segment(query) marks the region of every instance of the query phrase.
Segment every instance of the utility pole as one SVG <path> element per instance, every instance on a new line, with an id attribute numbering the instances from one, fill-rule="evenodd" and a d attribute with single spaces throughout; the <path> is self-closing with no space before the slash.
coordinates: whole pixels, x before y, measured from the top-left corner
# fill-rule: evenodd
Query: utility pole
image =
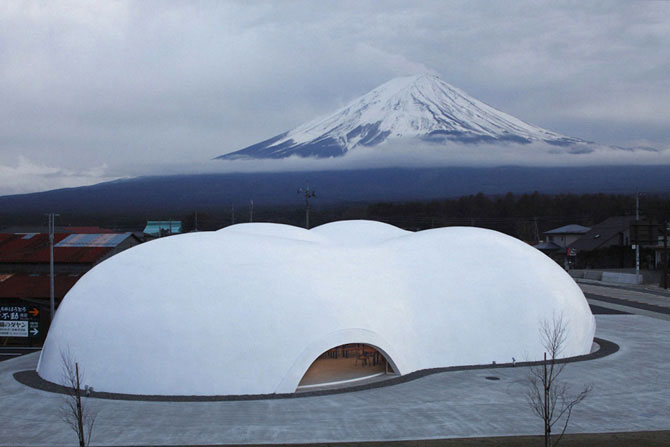
<path id="1" fill-rule="evenodd" d="M 639 190 L 636 194 L 636 209 L 635 222 L 636 220 L 635 228 L 635 232 L 636 240 L 635 249 L 636 253 L 635 254 L 636 258 L 635 260 L 636 264 L 635 269 L 636 276 L 636 280 L 639 284 L 640 282 L 639 272 L 640 268 L 640 246 L 639 248 L 640 243 L 638 235 L 639 227 L 638 228 L 639 222 L 639 195 L 640 197 Z"/>
<path id="2" fill-rule="evenodd" d="M 235 211 L 234 204 L 231 204 L 231 224 L 235 224 Z"/>
<path id="3" fill-rule="evenodd" d="M 668 233 L 670 233 L 670 221 L 666 222 L 664 237 L 664 259 L 663 282 L 663 287 L 668 290 L 669 286 L 669 279 L 670 271 L 669 267 L 670 259 L 668 252 Z"/>
<path id="4" fill-rule="evenodd" d="M 309 203 L 310 198 L 315 197 L 316 195 L 315 191 L 311 189 L 310 188 L 308 184 L 306 188 L 301 188 L 298 190 L 298 194 L 303 193 L 304 193 L 305 198 L 306 210 L 306 221 L 305 228 L 308 229 L 310 228 L 309 218 L 310 212 L 310 201 Z"/>
<path id="5" fill-rule="evenodd" d="M 254 205 L 253 200 L 250 200 L 250 215 L 249 222 L 253 222 L 253 215 Z"/>
<path id="6" fill-rule="evenodd" d="M 198 215 L 196 210 L 194 213 L 194 232 L 197 232 L 198 230 Z"/>
<path id="7" fill-rule="evenodd" d="M 55 314 L 55 297 L 54 274 L 54 241 L 55 221 L 55 217 L 59 214 L 49 213 L 48 216 L 49 219 L 48 224 L 49 237 L 50 255 L 50 321 L 53 321 Z"/>

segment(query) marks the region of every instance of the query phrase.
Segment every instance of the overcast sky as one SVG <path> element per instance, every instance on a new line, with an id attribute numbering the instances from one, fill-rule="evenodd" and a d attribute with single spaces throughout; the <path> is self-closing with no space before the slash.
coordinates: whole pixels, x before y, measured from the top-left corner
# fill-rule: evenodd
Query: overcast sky
<path id="1" fill-rule="evenodd" d="M 0 194 L 78 185 L 124 176 L 193 170 L 219 162 L 210 158 L 259 142 L 333 110 L 395 76 L 432 72 L 478 99 L 526 121 L 557 132 L 605 144 L 670 149 L 670 2 L 472 2 L 340 1 L 201 2 L 104 1 L 100 2 L 0 2 Z"/>

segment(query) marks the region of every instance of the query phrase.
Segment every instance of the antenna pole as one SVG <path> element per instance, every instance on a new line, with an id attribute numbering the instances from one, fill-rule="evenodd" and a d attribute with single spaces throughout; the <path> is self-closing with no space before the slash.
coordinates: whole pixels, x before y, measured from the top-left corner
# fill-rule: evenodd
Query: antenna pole
<path id="1" fill-rule="evenodd" d="M 310 223 L 309 219 L 310 213 L 310 201 L 309 203 L 310 198 L 317 196 L 314 190 L 310 189 L 309 185 L 305 188 L 301 188 L 298 190 L 298 194 L 303 193 L 305 198 L 306 214 L 306 220 L 305 228 L 308 229 L 310 228 Z"/>

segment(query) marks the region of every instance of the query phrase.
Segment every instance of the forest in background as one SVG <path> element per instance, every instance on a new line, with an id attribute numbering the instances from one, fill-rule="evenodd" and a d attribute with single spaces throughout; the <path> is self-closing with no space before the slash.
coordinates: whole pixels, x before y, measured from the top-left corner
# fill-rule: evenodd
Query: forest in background
<path id="1" fill-rule="evenodd" d="M 591 226 L 612 216 L 635 215 L 636 200 L 634 195 L 608 194 L 544 194 L 535 192 L 526 194 L 486 195 L 482 193 L 454 198 L 420 201 L 320 204 L 318 195 L 310 199 L 310 223 L 312 227 L 337 220 L 364 219 L 380 221 L 413 231 L 448 226 L 475 226 L 496 230 L 529 242 L 537 241 L 545 231 L 569 224 Z M 232 224 L 252 221 L 282 223 L 300 226 L 305 226 L 305 205 L 261 206 L 253 206 L 250 201 L 246 206 L 222 207 L 217 210 L 197 211 L 178 215 L 154 211 L 149 213 L 136 212 L 121 214 L 62 214 L 57 217 L 56 225 L 63 226 L 97 225 L 101 227 L 124 231 L 142 231 L 147 220 L 182 220 L 185 231 L 215 230 Z M 662 223 L 670 219 L 670 196 L 645 194 L 639 197 L 640 215 Z M 0 221 L 0 226 L 46 224 L 46 216 L 36 215 L 3 215 Z"/>

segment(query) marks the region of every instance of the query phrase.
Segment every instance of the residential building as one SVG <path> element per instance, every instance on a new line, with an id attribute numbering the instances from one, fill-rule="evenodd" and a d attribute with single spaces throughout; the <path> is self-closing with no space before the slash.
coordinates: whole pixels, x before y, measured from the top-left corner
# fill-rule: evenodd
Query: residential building
<path id="1" fill-rule="evenodd" d="M 161 237 L 169 235 L 181 233 L 182 231 L 182 221 L 176 221 L 168 220 L 166 221 L 147 221 L 144 231 L 145 235 L 153 237 Z"/>
<path id="2" fill-rule="evenodd" d="M 20 339 L 22 335 L 15 337 L 7 337 L 8 332 L 0 330 L 0 344 L 39 344 L 43 341 L 50 319 L 50 245 L 48 233 L 36 233 L 15 229 L 16 233 L 0 233 L 0 321 L 5 320 L 3 310 L 11 309 L 30 310 L 40 316 L 32 319 L 38 322 L 38 332 L 24 340 Z M 54 298 L 57 305 L 83 274 L 97 264 L 122 251 L 142 242 L 141 239 L 131 233 L 63 233 L 59 232 L 54 234 Z"/>

